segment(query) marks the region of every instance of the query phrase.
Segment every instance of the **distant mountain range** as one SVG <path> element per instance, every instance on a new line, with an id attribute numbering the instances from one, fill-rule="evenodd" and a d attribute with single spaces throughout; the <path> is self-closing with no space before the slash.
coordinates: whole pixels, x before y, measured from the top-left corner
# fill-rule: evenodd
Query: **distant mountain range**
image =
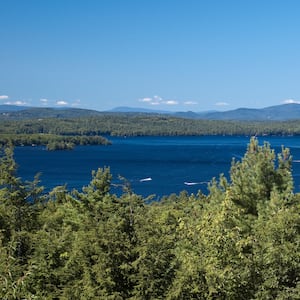
<path id="1" fill-rule="evenodd" d="M 195 112 L 191 111 L 185 112 L 175 112 L 144 109 L 125 107 L 119 107 L 110 111 L 114 112 L 128 112 L 132 113 L 136 112 L 155 113 L 162 113 L 185 118 L 201 119 L 216 120 L 229 120 L 252 121 L 263 121 L 270 120 L 279 121 L 296 119 L 300 119 L 300 104 L 292 103 L 290 104 L 285 104 L 258 109 L 246 108 L 240 108 L 232 110 L 226 111 L 217 111 Z"/>
<path id="2" fill-rule="evenodd" d="M 226 111 L 217 111 L 195 112 L 190 111 L 186 112 L 174 112 L 158 110 L 153 110 L 140 108 L 124 107 L 118 107 L 108 111 L 100 111 L 76 108 L 54 108 L 32 107 L 8 105 L 0 105 L 0 120 L 9 119 L 19 119 L 42 118 L 68 118 L 94 116 L 106 114 L 118 114 L 123 113 L 135 114 L 139 113 L 150 114 L 162 114 L 185 118 L 215 120 L 228 120 L 251 121 L 280 121 L 296 119 L 300 119 L 300 104 L 293 103 L 291 104 L 286 104 L 268 107 L 260 109 L 242 108 Z"/>

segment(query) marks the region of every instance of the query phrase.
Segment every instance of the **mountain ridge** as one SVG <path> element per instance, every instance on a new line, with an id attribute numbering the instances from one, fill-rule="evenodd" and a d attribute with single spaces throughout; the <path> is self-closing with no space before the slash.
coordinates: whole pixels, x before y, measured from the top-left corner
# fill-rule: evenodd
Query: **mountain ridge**
<path id="1" fill-rule="evenodd" d="M 0 105 L 0 120 L 40 118 L 69 118 L 95 116 L 99 116 L 105 114 L 160 114 L 183 118 L 194 119 L 217 120 L 248 121 L 282 121 L 300 119 L 300 104 L 294 103 L 264 107 L 266 108 L 247 108 L 243 107 L 232 110 L 224 111 L 205 111 L 201 112 L 187 111 L 179 111 L 175 112 L 162 110 L 155 110 L 143 108 L 121 106 L 108 111 L 99 111 L 90 109 L 66 107 L 33 107 L 9 105 Z"/>
<path id="2" fill-rule="evenodd" d="M 232 110 L 224 111 L 211 111 L 195 112 L 191 111 L 183 112 L 177 111 L 179 112 L 163 112 L 169 115 L 186 118 L 200 119 L 215 120 L 227 120 L 250 121 L 280 121 L 296 119 L 300 119 L 300 104 L 296 103 L 291 103 L 287 104 L 276 105 L 262 108 L 249 108 L 243 107 Z M 117 112 L 138 112 L 138 108 L 119 107 Z M 151 110 L 146 111 L 154 113 L 161 113 L 161 111 Z"/>

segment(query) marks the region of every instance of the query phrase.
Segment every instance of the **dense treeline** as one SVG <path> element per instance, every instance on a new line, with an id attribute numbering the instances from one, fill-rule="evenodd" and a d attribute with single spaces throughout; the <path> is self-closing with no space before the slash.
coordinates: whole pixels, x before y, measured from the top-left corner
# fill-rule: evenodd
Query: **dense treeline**
<path id="1" fill-rule="evenodd" d="M 65 186 L 59 186 L 45 194 L 36 177 L 32 182 L 24 182 L 16 176 L 16 168 L 12 148 L 5 148 L 0 162 L 0 299 L 245 299 L 300 299 L 300 194 L 293 194 L 293 181 L 291 173 L 291 157 L 288 149 L 283 148 L 277 156 L 267 143 L 260 145 L 253 137 L 242 160 L 232 162 L 229 181 L 223 176 L 210 182 L 208 196 L 200 192 L 196 195 L 183 193 L 166 196 L 161 202 L 153 202 L 133 193 L 124 181 L 124 193 L 119 197 L 110 192 L 111 174 L 107 168 L 93 172 L 90 184 L 81 190 L 68 191 Z"/>
<path id="2" fill-rule="evenodd" d="M 0 144 L 11 144 L 15 146 L 26 145 L 45 145 L 48 150 L 69 150 L 78 145 L 108 145 L 110 142 L 101 135 L 122 136 L 134 136 L 149 135 L 166 136 L 189 135 L 296 135 L 300 134 L 300 121 L 272 122 L 252 122 L 230 121 L 197 120 L 180 118 L 164 115 L 140 114 L 105 114 L 98 116 L 71 118 L 58 118 L 23 120 L 5 120 L 0 122 Z"/>
<path id="3" fill-rule="evenodd" d="M 71 135 L 85 135 L 89 136 L 94 135 L 117 135 L 121 136 L 125 135 L 129 136 L 146 135 L 300 135 L 300 120 L 280 122 L 269 121 L 261 122 L 201 120 L 178 118 L 165 115 L 137 114 L 105 114 L 100 116 L 64 119 L 58 118 L 11 121 L 1 121 L 0 126 L 0 134 L 38 134 Z"/>
<path id="4" fill-rule="evenodd" d="M 79 136 L 71 136 L 51 134 L 41 134 L 35 133 L 33 134 L 0 134 L 0 144 L 3 145 L 11 144 L 15 146 L 35 146 L 40 145 L 45 146 L 49 150 L 69 150 L 73 149 L 77 145 L 108 145 L 112 143 L 102 136 L 87 136 L 83 135 Z"/>

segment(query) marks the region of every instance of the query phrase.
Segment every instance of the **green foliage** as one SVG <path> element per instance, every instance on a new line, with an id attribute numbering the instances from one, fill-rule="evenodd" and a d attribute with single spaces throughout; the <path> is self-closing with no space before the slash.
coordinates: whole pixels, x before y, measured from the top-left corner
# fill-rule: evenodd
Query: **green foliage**
<path id="1" fill-rule="evenodd" d="M 13 158 L 13 149 L 10 147 L 2 149 L 2 155 L 0 161 L 0 230 L 0 251 L 1 255 L 0 266 L 0 295 L 2 299 L 20 299 L 22 295 L 27 295 L 27 290 L 24 291 L 24 282 L 30 273 L 30 267 L 28 263 L 30 256 L 33 252 L 33 236 L 38 224 L 37 220 L 42 199 L 41 194 L 43 190 L 41 187 L 38 187 L 38 177 L 32 182 L 22 182 L 20 178 L 15 177 L 16 173 L 16 164 Z"/>
<path id="2" fill-rule="evenodd" d="M 190 136 L 195 135 L 257 135 L 261 136 L 266 135 L 300 135 L 300 124 L 299 120 L 279 122 L 281 121 L 231 121 L 209 120 L 186 119 L 168 115 L 135 113 L 133 114 L 111 114 L 107 113 L 96 116 L 65 118 L 58 118 L 52 117 L 40 119 L 34 118 L 23 120 L 2 120 L 0 123 L 0 141 L 5 141 L 9 135 L 16 145 L 22 141 L 24 145 L 34 137 L 36 140 L 48 138 L 53 141 L 53 140 L 65 138 L 71 139 L 73 137 L 78 139 L 75 144 L 80 144 L 79 139 L 88 139 L 89 143 L 93 143 L 93 139 L 101 135 L 122 136 L 138 136 L 142 135 L 173 136 L 186 135 Z"/>
<path id="3" fill-rule="evenodd" d="M 37 176 L 32 182 L 23 182 L 17 175 L 12 147 L 2 148 L 0 166 L 0 299 L 167 299 L 171 300 L 198 299 L 300 299 L 300 194 L 293 194 L 293 181 L 291 173 L 291 157 L 288 149 L 283 148 L 277 156 L 267 143 L 260 145 L 254 137 L 250 142 L 242 161 L 232 161 L 229 181 L 222 175 L 210 182 L 208 195 L 201 194 L 191 195 L 185 192 L 164 197 L 160 202 L 151 202 L 133 193 L 126 183 L 123 194 L 119 197 L 110 192 L 112 177 L 109 167 L 93 171 L 90 183 L 80 191 L 68 191 L 65 186 L 56 187 L 50 193 L 44 193 Z"/>
<path id="4" fill-rule="evenodd" d="M 176 240 L 177 234 L 176 230 L 178 225 L 178 216 L 177 211 L 170 206 L 170 210 L 165 210 L 160 204 L 154 204 L 148 207 L 146 213 L 138 220 L 136 232 L 137 232 L 138 244 L 136 248 L 137 254 L 137 258 L 134 264 L 136 272 L 135 277 L 136 285 L 133 293 L 135 298 L 133 299 L 164 299 L 174 279 L 177 265 L 175 251 Z"/>
<path id="5" fill-rule="evenodd" d="M 46 146 L 47 150 L 53 151 L 54 150 L 72 150 L 75 145 L 109 145 L 110 143 L 106 138 L 99 136 L 87 136 L 79 135 L 73 136 L 53 134 L 35 133 L 32 134 L 28 133 L 22 133 L 18 134 L 12 133 L 8 133 L 4 134 L 0 134 L 0 145 L 6 145 L 11 144 L 15 146 L 37 146 L 39 145 Z"/>
<path id="6" fill-rule="evenodd" d="M 257 263 L 260 267 L 260 274 L 262 282 L 257 292 L 257 299 L 300 299 L 300 284 L 299 280 L 300 268 L 300 200 L 299 195 L 286 195 L 273 192 L 270 200 L 264 211 L 260 215 L 257 223 L 255 229 L 257 233 L 257 238 L 259 242 L 257 249 L 256 256 Z"/>
<path id="7" fill-rule="evenodd" d="M 270 149 L 270 145 L 266 143 L 262 146 L 258 145 L 258 139 L 252 138 L 245 155 L 241 162 L 237 162 L 233 161 L 231 169 L 231 179 L 232 183 L 228 192 L 231 199 L 233 201 L 242 207 L 248 212 L 255 215 L 258 213 L 258 207 L 260 204 L 270 200 L 271 192 L 275 190 L 279 193 L 286 192 L 292 193 L 291 158 L 287 149 L 282 149 L 282 154 L 279 155 L 279 159 L 278 168 L 275 167 L 275 151 Z"/>

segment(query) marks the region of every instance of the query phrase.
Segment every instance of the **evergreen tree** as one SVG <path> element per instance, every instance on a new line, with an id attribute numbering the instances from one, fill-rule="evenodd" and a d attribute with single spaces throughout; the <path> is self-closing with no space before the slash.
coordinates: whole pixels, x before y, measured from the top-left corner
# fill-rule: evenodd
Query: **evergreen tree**
<path id="1" fill-rule="evenodd" d="M 168 291 L 171 286 L 175 276 L 176 264 L 176 258 L 174 250 L 176 246 L 176 229 L 178 225 L 178 218 L 177 213 L 171 205 L 158 204 L 154 203 L 148 206 L 144 215 L 140 215 L 136 229 L 138 242 L 137 249 L 137 257 L 134 263 L 135 271 L 136 269 L 135 280 L 134 299 L 165 299 Z"/>
<path id="2" fill-rule="evenodd" d="M 256 299 L 300 299 L 300 204 L 299 194 L 294 196 L 290 193 L 281 193 L 274 191 L 271 195 L 270 201 L 261 212 L 255 228 L 256 232 L 256 260 L 259 267 L 259 275 L 261 278 L 261 283 L 256 294 Z"/>
<path id="3" fill-rule="evenodd" d="M 290 194 L 292 192 L 293 184 L 291 172 L 291 157 L 288 149 L 282 148 L 282 153 L 278 155 L 278 161 L 275 165 L 276 156 L 274 150 L 270 149 L 270 144 L 265 142 L 263 146 L 259 146 L 257 138 L 251 138 L 247 151 L 242 160 L 237 162 L 233 161 L 230 174 L 231 179 L 230 196 L 231 200 L 233 201 L 243 208 L 249 213 L 253 215 L 258 215 L 258 206 L 270 200 L 271 192 L 275 190 L 280 193 L 285 192 L 287 189 Z"/>
<path id="4" fill-rule="evenodd" d="M 25 297 L 24 288 L 24 284 L 30 272 L 27 264 L 29 258 L 33 251 L 32 237 L 35 231 L 38 227 L 37 217 L 41 208 L 41 195 L 43 188 L 38 186 L 39 181 L 37 176 L 33 182 L 24 182 L 19 178 L 16 177 L 17 166 L 13 157 L 13 147 L 1 148 L 2 154 L 0 161 L 0 230 L 1 228 L 0 237 L 1 258 L 0 275 L 1 279 L 0 284 L 0 294 L 3 299 L 15 299 Z"/>

